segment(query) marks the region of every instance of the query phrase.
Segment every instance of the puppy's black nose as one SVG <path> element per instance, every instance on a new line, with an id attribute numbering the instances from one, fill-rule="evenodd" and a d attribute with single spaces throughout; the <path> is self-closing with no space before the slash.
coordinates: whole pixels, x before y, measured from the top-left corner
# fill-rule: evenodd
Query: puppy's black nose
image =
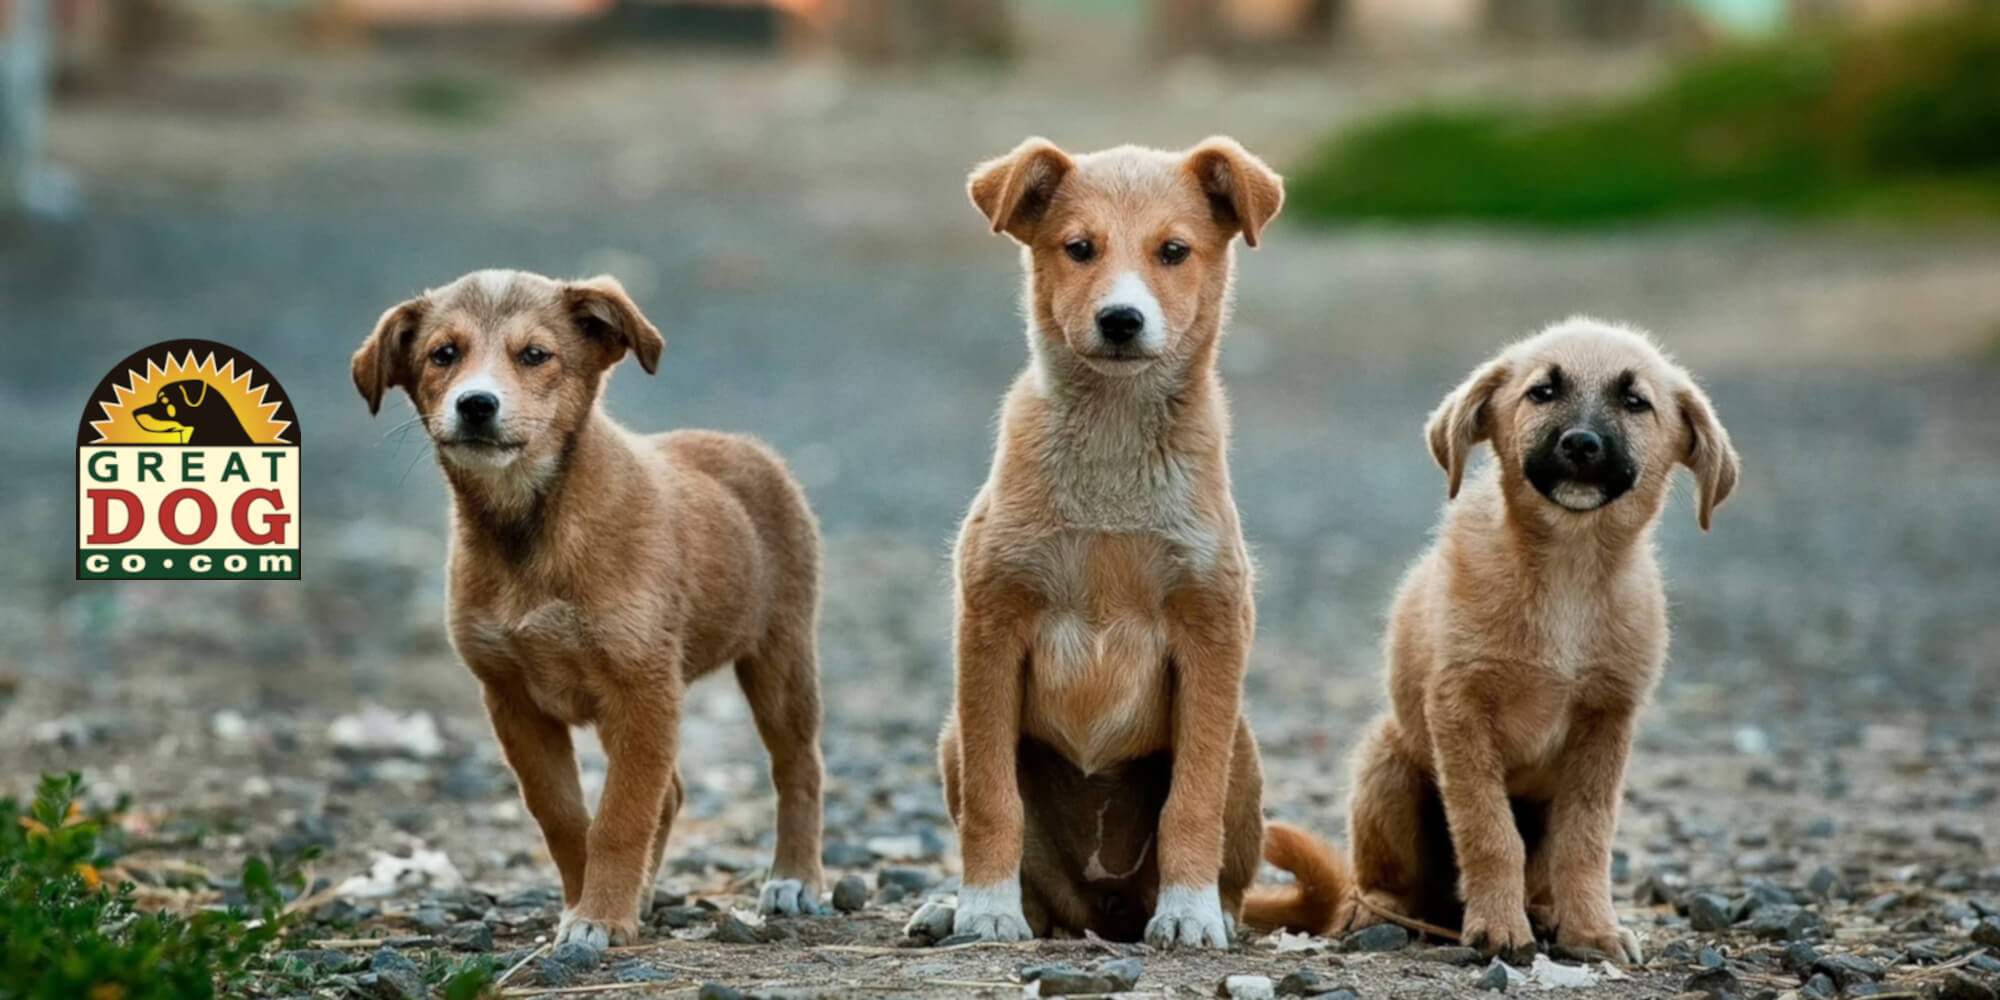
<path id="1" fill-rule="evenodd" d="M 476 391 L 461 395 L 455 405 L 461 420 L 471 424 L 482 424 L 491 420 L 497 413 L 500 405 L 497 396 L 490 392 Z"/>
<path id="2" fill-rule="evenodd" d="M 1604 453 L 1603 441 L 1598 434 L 1584 429 L 1572 429 L 1565 432 L 1558 441 L 1558 446 L 1564 457 L 1576 465 L 1589 465 L 1598 461 Z"/>
<path id="3" fill-rule="evenodd" d="M 1145 321 L 1143 314 L 1136 308 L 1129 306 L 1111 306 L 1100 310 L 1096 316 L 1097 329 L 1106 342 L 1112 344 L 1124 344 L 1134 339 L 1142 332 Z"/>

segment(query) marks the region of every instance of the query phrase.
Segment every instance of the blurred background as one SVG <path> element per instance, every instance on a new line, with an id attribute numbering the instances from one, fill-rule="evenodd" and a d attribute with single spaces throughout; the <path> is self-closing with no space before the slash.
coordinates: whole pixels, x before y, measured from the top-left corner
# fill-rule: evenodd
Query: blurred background
<path id="1" fill-rule="evenodd" d="M 1228 132 L 1288 175 L 1289 203 L 1261 250 L 1239 252 L 1238 306 L 1222 360 L 1236 410 L 1235 487 L 1262 574 L 1249 703 L 1271 761 L 1270 811 L 1337 824 L 1339 758 L 1379 699 L 1379 621 L 1399 572 L 1425 546 L 1445 485 L 1418 439 L 1423 416 L 1466 370 L 1505 341 L 1578 311 L 1648 327 L 1707 383 L 1744 457 L 1741 490 L 1703 536 L 1684 484 L 1661 529 L 1676 631 L 1667 683 L 1647 720 L 1633 785 L 1679 818 L 1749 811 L 1752 826 L 1825 812 L 1928 824 L 1909 795 L 1997 838 L 1983 753 L 2000 730 L 2000 5 L 1936 0 L 5 0 L 0 285 L 0 790 L 19 792 L 39 769 L 75 767 L 185 826 L 191 850 L 311 840 L 350 860 L 415 839 L 446 846 L 466 872 L 550 879 L 526 822 L 441 627 L 446 498 L 427 446 L 398 400 L 372 421 L 348 381 L 347 358 L 385 307 L 475 267 L 618 275 L 667 336 L 662 372 L 619 371 L 607 405 L 627 425 L 750 430 L 787 453 L 823 520 L 831 840 L 927 835 L 870 850 L 948 859 L 929 746 L 950 691 L 947 545 L 986 468 L 998 395 L 1024 360 L 1017 255 L 966 204 L 966 169 L 1035 133 L 1079 151 L 1130 141 L 1175 149 Z M 262 361 L 296 401 L 306 450 L 303 583 L 79 583 L 72 580 L 72 421 L 104 370 L 140 345 L 184 336 L 224 340 Z M 770 823 L 759 754 L 737 693 L 723 680 L 701 686 L 685 740 L 691 799 L 677 849 L 749 852 Z M 1728 864 L 1737 843 L 1717 830 L 1650 843 L 1643 809 L 1623 841 L 1636 866 Z"/>

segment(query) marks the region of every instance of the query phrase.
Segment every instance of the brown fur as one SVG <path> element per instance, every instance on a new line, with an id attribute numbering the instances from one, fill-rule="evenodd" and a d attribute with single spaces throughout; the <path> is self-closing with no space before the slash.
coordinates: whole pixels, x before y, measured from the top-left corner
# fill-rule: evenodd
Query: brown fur
<path id="1" fill-rule="evenodd" d="M 1001 939 L 1061 932 L 1220 946 L 1258 862 L 1261 781 L 1255 743 L 1239 708 L 1243 675 L 1254 626 L 1251 573 L 1228 483 L 1227 412 L 1214 361 L 1230 296 L 1233 237 L 1254 244 L 1283 199 L 1278 176 L 1230 140 L 1214 138 L 1182 154 L 1125 147 L 1075 158 L 1038 138 L 975 170 L 968 189 L 976 208 L 1023 247 L 1032 362 L 1006 396 L 993 469 L 956 543 L 956 708 L 939 742 L 948 806 L 959 829 L 965 870 L 957 930 Z M 1144 360 L 1107 359 L 1095 339 L 1096 310 L 1136 280 L 1163 326 Z M 1220 901 L 1196 914 L 1179 904 L 1199 889 Z M 1096 256 L 1079 263 L 1065 249 L 1077 240 L 1090 240 Z M 1189 249 L 1187 260 L 1170 264 L 1161 248 L 1175 240 Z M 1018 876 L 1018 906 L 1005 892 Z"/>
<path id="2" fill-rule="evenodd" d="M 1430 448 L 1457 495 L 1469 453 L 1479 442 L 1491 442 L 1496 458 L 1448 508 L 1436 545 L 1409 571 L 1394 602 L 1387 641 L 1391 711 L 1377 720 L 1355 754 L 1349 837 L 1358 899 L 1330 893 L 1327 880 L 1301 880 L 1304 900 L 1284 897 L 1245 915 L 1252 925 L 1328 930 L 1316 917 L 1339 911 L 1356 927 L 1392 914 L 1461 927 L 1463 939 L 1490 952 L 1522 950 L 1534 944 L 1531 913 L 1560 946 L 1637 961 L 1638 943 L 1612 909 L 1609 865 L 1634 717 L 1658 682 L 1668 644 L 1665 600 L 1651 536 L 1677 463 L 1694 470 L 1701 526 L 1735 487 L 1739 460 L 1703 392 L 1641 333 L 1576 318 L 1509 347 L 1473 373 L 1432 415 L 1426 432 Z M 1576 399 L 1601 398 L 1629 371 L 1632 391 L 1651 406 L 1642 413 L 1616 409 L 1615 424 L 1638 470 L 1629 493 L 1591 511 L 1568 510 L 1537 491 L 1523 471 L 1527 453 L 1581 403 L 1535 402 L 1526 393 L 1556 367 Z M 1339 863 L 1330 848 L 1308 841 L 1288 848 L 1314 866 Z"/>
<path id="3" fill-rule="evenodd" d="M 777 856 L 764 904 L 812 908 L 820 886 L 820 710 L 816 653 L 818 532 L 804 497 L 775 453 L 749 438 L 698 430 L 639 436 L 611 421 L 598 404 L 609 370 L 629 351 L 653 372 L 664 342 L 612 278 L 565 283 L 522 272 L 474 273 L 390 309 L 353 359 L 354 382 L 374 411 L 389 388 L 404 388 L 432 437 L 454 497 L 449 564 L 449 629 L 458 652 L 481 683 L 494 731 L 559 870 L 567 906 L 558 940 L 632 941 L 682 795 L 675 764 L 684 686 L 732 662 L 770 756 L 778 800 Z M 446 405 L 476 379 L 502 399 L 496 439 L 517 444 L 511 458 L 500 448 L 470 443 Z M 586 811 L 570 739 L 570 726 L 595 725 L 610 763 L 596 819 Z M 436 360 L 446 346 L 457 352 L 447 365 Z"/>

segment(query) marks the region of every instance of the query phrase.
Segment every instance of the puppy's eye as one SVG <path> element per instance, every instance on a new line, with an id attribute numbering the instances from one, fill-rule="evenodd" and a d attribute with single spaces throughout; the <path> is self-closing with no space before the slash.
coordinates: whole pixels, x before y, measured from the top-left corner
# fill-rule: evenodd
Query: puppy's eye
<path id="1" fill-rule="evenodd" d="M 1560 387 L 1551 381 L 1532 386 L 1528 391 L 1527 398 L 1536 403 L 1545 403 L 1553 401 L 1560 395 Z"/>
<path id="2" fill-rule="evenodd" d="M 538 346 L 529 345 L 518 354 L 518 362 L 524 366 L 531 367 L 539 366 L 549 360 L 553 356 L 550 352 Z"/>
<path id="3" fill-rule="evenodd" d="M 1162 245 L 1159 252 L 1159 258 L 1164 265 L 1171 266 L 1177 265 L 1183 262 L 1189 257 L 1191 250 L 1190 246 L 1178 240 L 1169 240 Z"/>
<path id="4" fill-rule="evenodd" d="M 455 345 L 445 344 L 434 349 L 429 355 L 430 362 L 435 366 L 441 368 L 450 367 L 458 358 L 459 351 Z"/>
<path id="5" fill-rule="evenodd" d="M 1079 263 L 1086 263 L 1095 258 L 1096 253 L 1094 245 L 1089 239 L 1075 239 L 1064 243 L 1064 251 L 1073 260 Z"/>
<path id="6" fill-rule="evenodd" d="M 1632 413 L 1645 413 L 1652 409 L 1650 402 L 1638 394 L 1627 392 L 1623 398 L 1623 406 L 1626 411 Z"/>

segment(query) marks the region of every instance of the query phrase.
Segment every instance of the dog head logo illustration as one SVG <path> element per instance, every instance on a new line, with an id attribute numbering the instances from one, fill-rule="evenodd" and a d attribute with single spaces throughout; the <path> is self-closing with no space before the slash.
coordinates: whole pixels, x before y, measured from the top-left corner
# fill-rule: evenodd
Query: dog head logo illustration
<path id="1" fill-rule="evenodd" d="M 78 435 L 78 579 L 296 579 L 300 578 L 299 524 L 299 438 L 295 412 L 277 381 L 253 359 L 225 345 L 196 339 L 155 344 L 126 358 L 103 379 L 87 404 Z"/>

